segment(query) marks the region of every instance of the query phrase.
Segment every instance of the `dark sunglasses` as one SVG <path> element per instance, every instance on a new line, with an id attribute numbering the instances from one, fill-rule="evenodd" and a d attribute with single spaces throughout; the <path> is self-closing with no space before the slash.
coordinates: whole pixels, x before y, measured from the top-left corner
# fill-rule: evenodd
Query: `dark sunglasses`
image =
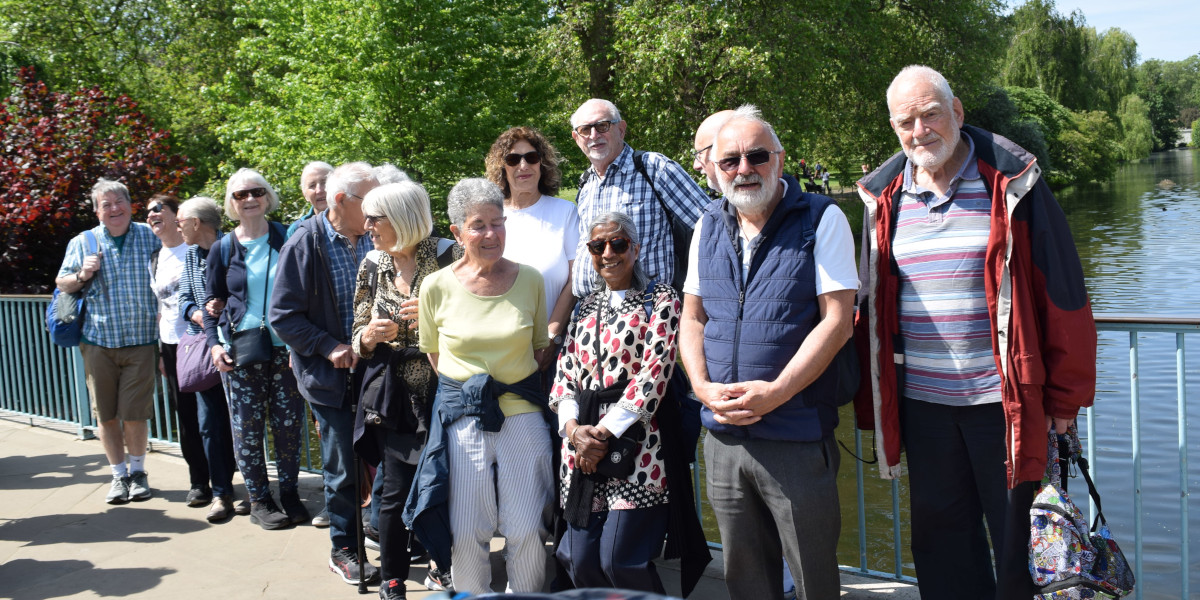
<path id="1" fill-rule="evenodd" d="M 239 201 L 243 201 L 252 196 L 256 198 L 261 198 L 267 194 L 266 188 L 262 187 L 236 191 L 231 194 L 234 199 Z"/>
<path id="2" fill-rule="evenodd" d="M 604 120 L 588 124 L 584 124 L 579 126 L 573 130 L 581 136 L 587 136 L 593 128 L 597 133 L 602 134 L 606 133 L 611 129 L 612 125 L 619 121 Z"/>
<path id="3" fill-rule="evenodd" d="M 148 213 L 161 213 L 165 206 L 161 203 L 156 203 L 148 207 Z"/>
<path id="4" fill-rule="evenodd" d="M 615 237 L 607 240 L 603 239 L 597 239 L 589 241 L 586 245 L 589 251 L 592 255 L 601 256 L 604 252 L 606 245 L 610 245 L 614 253 L 619 254 L 623 254 L 629 250 L 631 242 L 628 238 L 620 237 Z"/>
<path id="5" fill-rule="evenodd" d="M 513 153 L 508 154 L 504 157 L 504 161 L 508 166 L 517 167 L 523 159 L 529 165 L 539 164 L 540 160 L 540 154 L 534 150 L 523 154 Z"/>
<path id="6" fill-rule="evenodd" d="M 386 219 L 386 215 L 364 215 L 364 218 L 367 224 L 373 227 L 380 221 Z"/>
<path id="7" fill-rule="evenodd" d="M 782 151 L 755 150 L 751 152 L 737 156 L 729 157 L 715 161 L 721 170 L 727 172 L 732 172 L 737 170 L 743 158 L 747 160 L 751 166 L 759 166 L 769 161 L 772 154 L 778 154 Z"/>

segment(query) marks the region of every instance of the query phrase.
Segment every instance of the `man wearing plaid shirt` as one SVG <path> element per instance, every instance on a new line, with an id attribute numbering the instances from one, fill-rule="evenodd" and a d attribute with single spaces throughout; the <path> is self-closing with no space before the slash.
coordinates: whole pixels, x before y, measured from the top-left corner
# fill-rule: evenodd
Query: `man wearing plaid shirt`
<path id="1" fill-rule="evenodd" d="M 147 500 L 151 495 L 144 464 L 155 377 L 157 328 L 157 301 L 150 287 L 149 258 L 162 244 L 145 223 L 132 223 L 132 208 L 128 188 L 119 182 L 102 179 L 93 186 L 91 194 L 94 210 L 101 224 L 91 230 L 96 242 L 95 252 L 83 233 L 71 240 L 55 283 L 62 292 L 73 293 L 85 290 L 86 309 L 80 350 L 83 357 L 87 388 L 99 428 L 98 433 L 114 476 L 106 500 L 109 504 L 122 504 L 131 500 Z M 126 455 L 131 463 L 126 467 Z"/>
<path id="2" fill-rule="evenodd" d="M 607 100 L 590 99 L 578 108 L 571 117 L 572 137 L 592 165 L 584 174 L 577 198 L 580 234 L 572 277 L 573 294 L 580 299 L 596 290 L 596 273 L 585 244 L 590 240 L 590 223 L 598 216 L 612 211 L 625 213 L 633 219 L 643 239 L 639 260 L 652 281 L 671 283 L 674 275 L 675 255 L 669 217 L 654 194 L 656 190 L 664 205 L 678 218 L 692 226 L 698 219 L 709 199 L 680 165 L 662 154 L 651 152 L 644 153 L 645 176 L 634 168 L 634 149 L 623 143 L 627 125 L 623 120 L 616 106 Z"/>

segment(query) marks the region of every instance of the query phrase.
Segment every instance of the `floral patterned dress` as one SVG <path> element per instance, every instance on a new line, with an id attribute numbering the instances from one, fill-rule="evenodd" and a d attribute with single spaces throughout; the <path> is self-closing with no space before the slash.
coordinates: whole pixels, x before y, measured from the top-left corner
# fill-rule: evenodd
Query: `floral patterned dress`
<path id="1" fill-rule="evenodd" d="M 646 433 L 634 472 L 625 479 L 612 478 L 596 484 L 591 511 L 646 508 L 668 503 L 668 485 L 656 412 L 677 361 L 677 336 L 681 303 L 675 290 L 668 285 L 659 284 L 646 291 L 630 290 L 616 308 L 610 302 L 612 292 L 606 288 L 584 299 L 568 328 L 564 349 L 558 360 L 558 371 L 551 391 L 550 406 L 556 412 L 563 400 L 574 400 L 579 390 L 600 389 L 622 379 L 630 380 L 620 401 L 600 407 L 600 418 L 616 408 L 636 414 Z M 564 439 L 561 449 L 560 486 L 562 503 L 568 497 L 571 470 L 575 468 L 574 447 Z M 600 322 L 600 357 L 603 362 L 603 383 L 597 380 L 599 373 L 596 351 L 597 318 Z M 653 297 L 652 314 L 646 313 L 646 300 Z"/>

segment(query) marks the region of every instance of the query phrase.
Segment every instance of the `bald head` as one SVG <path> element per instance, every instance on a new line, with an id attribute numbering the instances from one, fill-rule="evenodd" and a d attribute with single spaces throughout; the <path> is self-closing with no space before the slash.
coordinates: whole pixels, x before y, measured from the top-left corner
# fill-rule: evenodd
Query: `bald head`
<path id="1" fill-rule="evenodd" d="M 707 117 L 697 129 L 694 140 L 694 159 L 693 166 L 694 170 L 705 173 L 708 187 L 713 190 L 719 190 L 713 164 L 708 159 L 709 150 L 718 131 L 736 112 L 732 110 L 722 110 Z"/>

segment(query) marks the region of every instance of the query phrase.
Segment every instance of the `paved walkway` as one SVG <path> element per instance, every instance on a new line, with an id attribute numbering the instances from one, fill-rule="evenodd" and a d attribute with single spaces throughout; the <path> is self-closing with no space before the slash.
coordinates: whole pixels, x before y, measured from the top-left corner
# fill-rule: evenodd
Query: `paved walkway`
<path id="1" fill-rule="evenodd" d="M 327 569 L 329 542 L 327 531 L 307 525 L 280 531 L 264 531 L 242 516 L 221 524 L 209 524 L 202 518 L 207 509 L 186 507 L 187 471 L 176 447 L 156 445 L 146 462 L 154 497 L 148 501 L 112 507 L 103 502 L 111 477 L 98 440 L 80 441 L 70 432 L 30 425 L 28 420 L 0 410 L 0 599 L 41 600 L 52 598 L 213 598 L 224 600 L 255 598 L 356 598 L 355 588 L 345 584 Z M 842 599 L 918 598 L 914 587 L 903 584 L 843 575 Z M 726 598 L 718 554 L 692 597 L 701 600 Z M 321 506 L 319 476 L 301 473 L 301 494 L 311 513 Z M 409 571 L 409 598 L 418 599 L 434 596 L 422 586 L 423 564 Z M 668 593 L 678 594 L 678 577 L 669 564 L 662 565 Z M 504 585 L 498 542 L 494 543 L 493 562 L 497 587 Z"/>

